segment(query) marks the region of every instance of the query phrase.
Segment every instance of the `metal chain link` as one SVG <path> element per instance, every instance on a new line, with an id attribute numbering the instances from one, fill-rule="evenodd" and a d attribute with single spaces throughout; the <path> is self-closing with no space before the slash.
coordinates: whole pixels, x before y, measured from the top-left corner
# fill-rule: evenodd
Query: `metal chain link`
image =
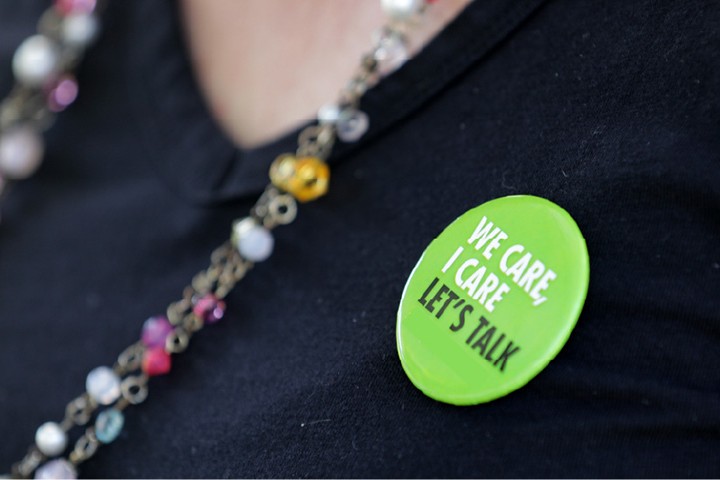
<path id="1" fill-rule="evenodd" d="M 203 328 L 203 319 L 193 312 L 194 301 L 210 293 L 222 300 L 254 265 L 241 256 L 231 242 L 227 241 L 213 251 L 207 268 L 195 275 L 190 285 L 183 290 L 183 298 L 170 304 L 166 310 L 168 320 L 175 328 L 167 338 L 165 348 L 168 353 L 177 354 L 186 350 L 192 336 Z M 122 379 L 120 387 L 121 396 L 113 408 L 123 410 L 130 406 L 142 403 L 148 396 L 148 377 L 145 373 L 135 374 L 140 371 L 145 347 L 140 341 L 129 346 L 119 354 L 113 369 Z M 297 206 L 294 198 L 269 186 L 251 210 L 253 216 L 269 228 L 290 223 L 296 218 Z M 67 404 L 64 420 L 59 424 L 66 432 L 75 427 L 88 425 L 99 407 L 86 392 Z M 68 458 L 75 466 L 92 457 L 101 445 L 94 433 L 94 426 L 89 426 L 77 440 Z M 13 478 L 26 478 L 47 459 L 34 445 L 25 457 L 12 467 Z"/>
<path id="2" fill-rule="evenodd" d="M 124 400 L 129 404 L 136 405 L 142 403 L 147 397 L 149 392 L 147 384 L 149 379 L 148 376 L 143 374 L 144 375 L 132 376 L 126 377 L 121 383 L 121 393 Z"/>
<path id="3" fill-rule="evenodd" d="M 91 399 L 87 393 L 85 393 L 73 400 L 66 406 L 65 421 L 69 421 L 73 425 L 81 426 L 88 423 L 92 415 L 95 408 L 95 404 Z"/>
<path id="4" fill-rule="evenodd" d="M 173 329 L 166 339 L 165 349 L 168 353 L 179 354 L 188 348 L 192 336 L 203 328 L 204 320 L 192 310 L 199 299 L 210 294 L 222 301 L 252 267 L 254 263 L 242 258 L 231 239 L 212 251 L 209 267 L 194 276 L 190 285 L 185 288 L 181 299 L 167 306 L 166 315 Z M 140 341 L 132 344 L 120 353 L 112 369 L 120 378 L 120 396 L 112 408 L 122 410 L 145 401 L 148 395 L 148 375 L 142 372 L 142 360 L 146 348 Z M 91 458 L 102 444 L 95 434 L 95 425 L 89 425 L 99 405 L 85 392 L 66 405 L 64 420 L 59 425 L 67 432 L 78 427 L 85 427 L 85 431 L 77 439 L 68 458 L 74 467 Z M 0 131 L 20 122 L 32 122 L 37 128 L 47 129 L 55 116 L 48 110 L 42 93 L 17 85 L 0 106 Z M 250 215 L 261 225 L 268 229 L 292 223 L 297 215 L 297 203 L 294 197 L 270 184 L 250 211 Z M 373 52 L 363 56 L 360 66 L 340 94 L 338 106 L 344 108 L 357 108 L 364 93 L 379 81 L 378 62 Z M 296 156 L 310 156 L 325 160 L 329 157 L 336 140 L 336 126 L 331 122 L 308 126 L 299 133 Z M 12 478 L 27 478 L 47 459 L 34 444 L 25 456 L 12 467 Z M 39 20 L 38 31 L 52 38 L 60 38 L 60 18 L 52 8 Z M 63 70 L 67 71 L 76 66 L 84 52 L 63 49 L 61 59 Z M 104 9 L 107 1 L 99 0 L 98 8 Z"/>
<path id="5" fill-rule="evenodd" d="M 279 191 L 273 184 L 268 186 L 258 200 L 256 204 L 251 210 L 251 215 L 259 221 L 265 228 L 272 229 L 278 226 L 290 224 L 296 219 L 297 213 L 297 203 L 294 197 L 289 194 Z M 238 275 L 243 272 L 237 272 Z"/>
<path id="6" fill-rule="evenodd" d="M 45 456 L 33 446 L 22 460 L 13 466 L 11 473 L 12 478 L 28 478 L 37 467 L 45 460 Z"/>
<path id="7" fill-rule="evenodd" d="M 335 138 L 334 126 L 331 124 L 321 124 L 317 125 L 312 125 L 307 127 L 300 132 L 298 140 L 297 156 L 313 156 L 325 160 L 329 155 L 334 144 Z"/>
<path id="8" fill-rule="evenodd" d="M 69 460 L 73 465 L 77 465 L 92 457 L 96 452 L 100 444 L 94 433 L 94 427 L 89 427 L 83 435 L 78 438 L 72 451 L 69 456 Z"/>

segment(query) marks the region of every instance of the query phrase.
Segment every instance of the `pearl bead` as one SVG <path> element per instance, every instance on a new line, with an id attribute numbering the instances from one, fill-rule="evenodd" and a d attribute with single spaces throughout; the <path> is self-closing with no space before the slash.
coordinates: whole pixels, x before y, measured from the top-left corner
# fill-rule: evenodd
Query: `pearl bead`
<path id="1" fill-rule="evenodd" d="M 109 405 L 119 398 L 121 392 L 120 387 L 121 381 L 118 375 L 109 367 L 102 366 L 94 369 L 88 374 L 86 381 L 86 389 L 89 395 L 98 403 L 102 405 Z"/>
<path id="2" fill-rule="evenodd" d="M 376 33 L 376 46 L 373 55 L 378 64 L 378 72 L 383 76 L 388 75 L 402 66 L 408 59 L 408 52 L 405 40 L 401 34 L 384 29 Z"/>
<path id="3" fill-rule="evenodd" d="M 270 231 L 256 222 L 253 218 L 248 217 L 234 224 L 233 229 L 233 235 L 235 242 L 235 246 L 243 257 L 252 262 L 260 262 L 266 260 L 272 253 L 274 246 L 274 239 Z"/>
<path id="4" fill-rule="evenodd" d="M 124 416 L 122 412 L 113 408 L 101 412 L 98 416 L 95 423 L 95 434 L 97 439 L 104 444 L 112 443 L 119 435 L 124 425 Z"/>
<path id="5" fill-rule="evenodd" d="M 381 0 L 382 7 L 386 14 L 393 19 L 401 21 L 409 19 L 421 12 L 424 5 L 424 0 Z"/>
<path id="6" fill-rule="evenodd" d="M 17 49 L 13 58 L 12 65 L 13 73 L 18 81 L 28 86 L 37 88 L 42 86 L 57 74 L 59 59 L 59 51 L 55 43 L 47 37 L 43 35 L 37 34 L 26 39 Z"/>
<path id="7" fill-rule="evenodd" d="M 65 449 L 67 445 L 67 434 L 56 422 L 46 422 L 37 429 L 35 437 L 35 442 L 39 450 L 46 456 L 51 457 L 61 454 Z"/>
<path id="8" fill-rule="evenodd" d="M 70 46 L 76 48 L 84 48 L 91 44 L 96 37 L 99 31 L 99 23 L 95 15 L 88 13 L 71 13 L 64 18 L 62 28 L 62 36 L 65 43 Z"/>
<path id="9" fill-rule="evenodd" d="M 22 179 L 31 176 L 41 164 L 44 152 L 44 143 L 42 137 L 36 130 L 29 126 L 25 125 L 12 127 L 4 132 L 0 133 L 0 172 L 10 179 Z"/>
<path id="10" fill-rule="evenodd" d="M 67 479 L 71 480 L 77 478 L 77 473 L 75 469 L 68 461 L 62 459 L 58 459 L 49 462 L 41 466 L 36 470 L 34 478 L 37 479 Z"/>
<path id="11" fill-rule="evenodd" d="M 352 109 L 346 109 L 341 112 L 336 125 L 336 130 L 338 138 L 344 142 L 356 142 L 365 134 L 369 126 L 369 116 L 360 110 Z"/>

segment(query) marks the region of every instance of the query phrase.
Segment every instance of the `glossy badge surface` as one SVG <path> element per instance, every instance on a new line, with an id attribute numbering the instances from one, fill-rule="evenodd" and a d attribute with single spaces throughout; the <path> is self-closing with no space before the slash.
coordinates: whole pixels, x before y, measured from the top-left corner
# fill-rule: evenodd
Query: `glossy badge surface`
<path id="1" fill-rule="evenodd" d="M 587 293 L 589 278 L 589 258 L 584 238 L 571 216 L 559 206 L 545 199 L 532 196 L 509 196 L 487 202 L 465 213 L 448 226 L 426 249 L 410 276 L 403 292 L 397 319 L 397 345 L 403 367 L 413 384 L 434 400 L 459 405 L 470 405 L 490 401 L 520 388 L 545 368 L 565 344 L 580 315 Z"/>

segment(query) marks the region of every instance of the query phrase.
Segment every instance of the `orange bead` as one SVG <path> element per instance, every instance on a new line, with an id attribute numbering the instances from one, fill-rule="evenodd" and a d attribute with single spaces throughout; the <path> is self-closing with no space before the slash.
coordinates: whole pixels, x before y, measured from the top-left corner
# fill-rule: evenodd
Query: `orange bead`
<path id="1" fill-rule="evenodd" d="M 328 165 L 317 157 L 297 157 L 288 153 L 277 158 L 273 163 L 270 170 L 270 178 L 274 185 L 294 196 L 299 202 L 307 202 L 319 198 L 327 192 L 330 174 Z"/>

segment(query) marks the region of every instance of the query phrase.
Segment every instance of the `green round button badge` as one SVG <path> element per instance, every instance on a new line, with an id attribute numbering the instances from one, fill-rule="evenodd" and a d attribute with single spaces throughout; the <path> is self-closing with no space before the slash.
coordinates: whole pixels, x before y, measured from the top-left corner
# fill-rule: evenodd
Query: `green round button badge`
<path id="1" fill-rule="evenodd" d="M 494 400 L 523 386 L 547 366 L 565 344 L 578 319 L 586 297 L 589 280 L 589 258 L 584 238 L 571 216 L 559 206 L 543 198 L 522 195 L 505 197 L 490 201 L 467 212 L 455 220 L 428 246 L 410 276 L 403 292 L 397 318 L 397 345 L 403 367 L 413 384 L 434 400 L 458 405 L 471 405 Z"/>

